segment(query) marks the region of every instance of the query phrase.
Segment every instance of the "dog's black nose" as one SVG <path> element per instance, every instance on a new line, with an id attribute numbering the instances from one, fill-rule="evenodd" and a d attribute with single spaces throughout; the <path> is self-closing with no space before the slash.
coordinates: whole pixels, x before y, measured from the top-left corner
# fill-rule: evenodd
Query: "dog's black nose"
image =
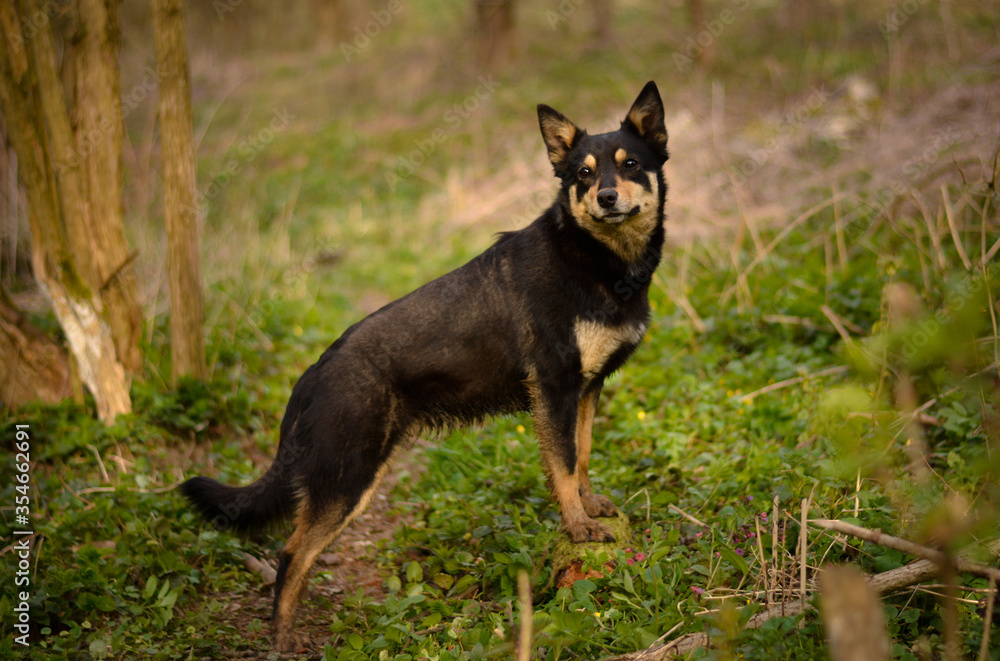
<path id="1" fill-rule="evenodd" d="M 599 191 L 597 196 L 598 202 L 602 208 L 607 209 L 611 208 L 616 202 L 618 198 L 617 190 L 609 188 Z"/>

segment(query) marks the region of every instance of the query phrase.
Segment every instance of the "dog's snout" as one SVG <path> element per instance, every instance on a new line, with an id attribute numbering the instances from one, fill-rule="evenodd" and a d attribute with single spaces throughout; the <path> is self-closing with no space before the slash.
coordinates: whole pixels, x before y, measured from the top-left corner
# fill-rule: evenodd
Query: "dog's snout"
<path id="1" fill-rule="evenodd" d="M 615 205 L 618 198 L 618 194 L 616 190 L 612 188 L 608 188 L 599 191 L 597 196 L 598 202 L 603 209 L 608 209 Z"/>

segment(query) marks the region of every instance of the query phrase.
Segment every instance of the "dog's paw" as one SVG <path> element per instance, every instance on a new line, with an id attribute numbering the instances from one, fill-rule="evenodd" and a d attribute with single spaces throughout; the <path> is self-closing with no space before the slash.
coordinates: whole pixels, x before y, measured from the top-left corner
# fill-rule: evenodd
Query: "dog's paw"
<path id="1" fill-rule="evenodd" d="M 586 518 L 565 526 L 570 539 L 575 543 L 594 542 L 614 542 L 615 538 L 609 528 L 589 518 Z"/>
<path id="2" fill-rule="evenodd" d="M 617 514 L 617 509 L 610 499 L 605 496 L 596 494 L 587 494 L 581 496 L 583 506 L 587 515 L 591 517 L 615 517 Z"/>
<path id="3" fill-rule="evenodd" d="M 280 631 L 275 634 L 274 647 L 276 651 L 286 653 L 298 652 L 306 647 L 309 639 L 303 634 L 292 631 Z"/>

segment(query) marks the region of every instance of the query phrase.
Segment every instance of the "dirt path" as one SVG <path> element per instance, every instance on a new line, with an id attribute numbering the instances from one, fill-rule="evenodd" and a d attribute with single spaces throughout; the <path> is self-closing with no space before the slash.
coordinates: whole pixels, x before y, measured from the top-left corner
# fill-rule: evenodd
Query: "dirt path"
<path id="1" fill-rule="evenodd" d="M 422 464 L 416 460 L 416 450 L 411 450 L 403 456 L 372 498 L 370 505 L 318 559 L 313 571 L 307 594 L 303 594 L 296 621 L 296 630 L 309 640 L 304 649 L 292 654 L 274 655 L 272 651 L 270 620 L 273 596 L 273 572 L 268 582 L 260 581 L 258 589 L 244 592 L 232 592 L 205 596 L 222 604 L 220 619 L 224 624 L 235 628 L 238 634 L 218 638 L 225 645 L 219 658 L 236 659 L 254 658 L 309 659 L 322 657 L 324 646 L 331 641 L 330 623 L 333 615 L 344 607 L 345 598 L 362 589 L 367 597 L 380 602 L 386 595 L 384 585 L 389 574 L 380 567 L 377 552 L 379 542 L 392 537 L 399 525 L 405 522 L 407 517 L 395 508 L 390 497 L 401 471 L 406 470 L 413 476 L 422 470 Z M 252 453 L 261 473 L 266 470 L 271 460 L 253 449 Z M 273 571 L 277 564 L 277 557 L 268 553 L 268 557 L 254 559 L 264 562 Z M 232 641 L 244 641 L 239 648 L 231 647 Z M 261 572 L 248 566 L 247 571 Z"/>

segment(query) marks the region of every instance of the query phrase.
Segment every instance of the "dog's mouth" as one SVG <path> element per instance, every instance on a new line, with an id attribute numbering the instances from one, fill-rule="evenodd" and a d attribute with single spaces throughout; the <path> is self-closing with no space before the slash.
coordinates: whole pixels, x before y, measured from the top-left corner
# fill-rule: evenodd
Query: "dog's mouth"
<path id="1" fill-rule="evenodd" d="M 623 222 L 629 218 L 638 214 L 641 206 L 637 205 L 626 212 L 613 212 L 607 213 L 598 219 L 600 221 L 609 224 L 617 224 Z"/>

